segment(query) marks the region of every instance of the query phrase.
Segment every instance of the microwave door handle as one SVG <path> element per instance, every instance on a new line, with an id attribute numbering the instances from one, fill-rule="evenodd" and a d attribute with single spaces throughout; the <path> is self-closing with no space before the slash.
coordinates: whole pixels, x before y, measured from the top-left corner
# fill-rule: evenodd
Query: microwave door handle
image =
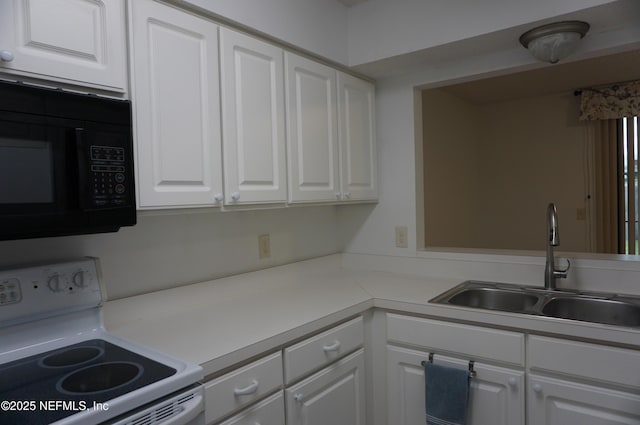
<path id="1" fill-rule="evenodd" d="M 88 183 L 87 179 L 88 173 L 88 155 L 85 137 L 86 133 L 84 128 L 74 128 L 74 135 L 77 157 L 77 170 L 78 196 L 79 206 L 81 210 L 85 211 L 89 209 L 88 194 Z"/>

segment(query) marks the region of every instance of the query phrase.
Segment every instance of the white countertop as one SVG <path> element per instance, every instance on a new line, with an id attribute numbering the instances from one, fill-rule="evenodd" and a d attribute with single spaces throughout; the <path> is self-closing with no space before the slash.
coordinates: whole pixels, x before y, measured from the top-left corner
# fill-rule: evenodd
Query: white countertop
<path id="1" fill-rule="evenodd" d="M 640 330 L 559 319 L 431 304 L 428 300 L 460 283 L 459 280 L 406 275 L 397 273 L 343 270 L 339 254 L 326 257 L 108 302 L 103 307 L 105 326 L 112 333 L 171 355 L 203 366 L 206 376 L 263 353 L 277 349 L 295 339 L 375 307 L 414 314 L 549 335 L 566 336 L 620 345 L 640 346 Z"/>

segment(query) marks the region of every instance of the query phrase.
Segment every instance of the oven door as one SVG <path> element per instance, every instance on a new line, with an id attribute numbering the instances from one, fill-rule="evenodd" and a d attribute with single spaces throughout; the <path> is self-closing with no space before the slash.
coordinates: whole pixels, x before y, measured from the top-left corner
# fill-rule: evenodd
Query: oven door
<path id="1" fill-rule="evenodd" d="M 133 425 L 138 424 L 161 425 L 204 425 L 204 403 L 203 386 L 197 385 L 192 388 L 151 404 L 115 419 L 107 422 L 101 425 Z"/>

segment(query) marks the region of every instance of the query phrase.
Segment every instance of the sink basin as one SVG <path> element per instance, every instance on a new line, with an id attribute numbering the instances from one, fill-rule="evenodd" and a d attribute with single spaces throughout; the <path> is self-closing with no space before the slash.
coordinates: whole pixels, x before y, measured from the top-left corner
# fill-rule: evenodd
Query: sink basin
<path id="1" fill-rule="evenodd" d="M 560 297 L 551 299 L 545 303 L 542 309 L 542 315 L 576 320 L 623 326 L 640 326 L 640 306 L 625 302 L 606 299 L 597 299 L 573 297 Z"/>
<path id="2" fill-rule="evenodd" d="M 517 312 L 529 310 L 538 302 L 538 297 L 521 291 L 515 291 L 493 288 L 474 288 L 464 290 L 451 297 L 448 302 L 451 304 L 470 307 L 513 312 Z"/>
<path id="3" fill-rule="evenodd" d="M 640 297 L 636 296 L 576 291 L 572 290 L 547 290 L 541 287 L 526 286 L 503 283 L 472 281 L 466 281 L 429 301 L 433 303 L 523 314 L 534 315 L 628 327 L 640 327 Z"/>

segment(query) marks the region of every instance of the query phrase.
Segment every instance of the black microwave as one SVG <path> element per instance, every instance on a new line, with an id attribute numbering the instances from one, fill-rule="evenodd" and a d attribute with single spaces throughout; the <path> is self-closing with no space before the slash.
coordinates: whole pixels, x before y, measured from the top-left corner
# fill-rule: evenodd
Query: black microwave
<path id="1" fill-rule="evenodd" d="M 129 101 L 39 87 L 18 82 L 0 81 L 0 240 L 5 240 L 109 232 L 117 231 L 121 226 L 130 226 L 136 223 L 132 134 L 131 105 Z"/>

